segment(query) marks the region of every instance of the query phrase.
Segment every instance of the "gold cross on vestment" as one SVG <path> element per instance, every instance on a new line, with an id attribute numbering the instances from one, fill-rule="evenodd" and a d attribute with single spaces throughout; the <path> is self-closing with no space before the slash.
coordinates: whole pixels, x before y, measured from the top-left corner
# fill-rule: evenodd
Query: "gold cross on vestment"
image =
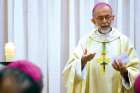
<path id="1" fill-rule="evenodd" d="M 105 56 L 107 55 L 102 55 L 101 57 L 97 58 L 97 62 L 103 66 L 103 71 L 104 73 L 106 68 L 104 67 L 110 62 L 110 58 L 108 57 Z"/>

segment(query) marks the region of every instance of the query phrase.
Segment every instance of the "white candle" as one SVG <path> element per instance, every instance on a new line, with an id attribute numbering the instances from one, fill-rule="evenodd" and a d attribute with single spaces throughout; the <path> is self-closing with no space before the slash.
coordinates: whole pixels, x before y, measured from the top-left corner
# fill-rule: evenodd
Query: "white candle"
<path id="1" fill-rule="evenodd" d="M 9 43 L 6 43 L 5 48 L 5 56 L 6 62 L 8 62 L 14 60 L 16 54 L 15 49 L 15 44 L 11 42 L 7 42 Z"/>

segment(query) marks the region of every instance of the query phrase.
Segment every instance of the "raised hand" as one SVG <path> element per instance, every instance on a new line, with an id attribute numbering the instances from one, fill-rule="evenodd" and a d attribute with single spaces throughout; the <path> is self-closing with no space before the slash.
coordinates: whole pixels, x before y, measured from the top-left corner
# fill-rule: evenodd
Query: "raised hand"
<path id="1" fill-rule="evenodd" d="M 94 57 L 96 53 L 90 53 L 86 50 L 88 49 L 83 49 L 83 54 L 81 60 L 82 66 L 82 70 L 87 63 L 89 61 L 94 58 Z"/>
<path id="2" fill-rule="evenodd" d="M 119 60 L 114 60 L 113 64 L 112 65 L 114 69 L 120 72 L 122 76 L 126 76 L 128 72 L 126 67 L 125 64 L 124 65 L 122 61 L 118 59 Z"/>

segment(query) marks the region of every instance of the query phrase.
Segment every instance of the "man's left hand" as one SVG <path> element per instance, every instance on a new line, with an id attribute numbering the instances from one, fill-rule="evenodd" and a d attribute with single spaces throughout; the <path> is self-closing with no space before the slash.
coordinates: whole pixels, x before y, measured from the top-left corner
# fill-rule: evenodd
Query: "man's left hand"
<path id="1" fill-rule="evenodd" d="M 126 67 L 124 63 L 123 65 L 123 62 L 121 60 L 117 59 L 116 61 L 115 59 L 112 65 L 115 70 L 119 71 L 122 76 L 127 76 L 128 72 Z"/>

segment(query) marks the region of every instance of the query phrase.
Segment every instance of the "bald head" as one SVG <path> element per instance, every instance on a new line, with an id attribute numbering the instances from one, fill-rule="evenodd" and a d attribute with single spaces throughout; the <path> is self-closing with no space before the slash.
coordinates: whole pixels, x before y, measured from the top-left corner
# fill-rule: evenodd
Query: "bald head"
<path id="1" fill-rule="evenodd" d="M 108 7 L 112 12 L 112 8 L 108 3 L 102 2 L 98 3 L 94 6 L 94 7 L 92 11 L 92 16 L 94 17 L 97 9 L 105 7 Z"/>

